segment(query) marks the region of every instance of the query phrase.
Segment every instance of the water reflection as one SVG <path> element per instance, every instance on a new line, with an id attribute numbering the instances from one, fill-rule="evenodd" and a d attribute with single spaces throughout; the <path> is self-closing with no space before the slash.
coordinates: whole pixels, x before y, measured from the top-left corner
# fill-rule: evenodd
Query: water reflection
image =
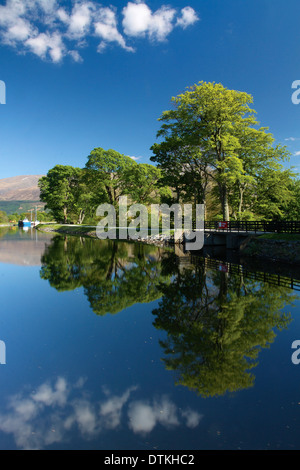
<path id="1" fill-rule="evenodd" d="M 179 270 L 174 262 L 174 278 L 170 285 L 161 285 L 162 298 L 157 309 L 153 311 L 155 317 L 154 326 L 166 332 L 168 337 L 160 342 L 165 354 L 163 360 L 167 369 L 176 371 L 178 375 L 177 383 L 188 387 L 204 397 L 220 396 L 228 392 L 233 392 L 253 386 L 255 378 L 253 371 L 258 364 L 258 356 L 262 348 L 267 348 L 274 342 L 277 332 L 288 327 L 291 321 L 291 314 L 282 310 L 296 299 L 291 290 L 244 277 L 242 272 L 229 275 L 226 269 L 215 270 L 209 269 L 205 259 L 199 259 L 198 264 Z"/>
<path id="2" fill-rule="evenodd" d="M 47 246 L 52 238 L 52 234 L 41 234 L 31 227 L 26 230 L 15 227 L 4 227 L 0 229 L 0 263 L 11 264 L 22 266 L 41 266 L 41 258 Z"/>
<path id="3" fill-rule="evenodd" d="M 9 398 L 6 412 L 0 414 L 0 431 L 13 435 L 18 448 L 28 450 L 39 450 L 53 445 L 67 442 L 70 436 L 77 432 L 82 440 L 86 441 L 95 440 L 100 434 L 118 430 L 126 428 L 135 434 L 144 436 L 152 431 L 158 424 L 168 429 L 174 429 L 178 427 L 196 428 L 200 423 L 202 416 L 197 412 L 188 407 L 182 409 L 178 406 L 167 396 L 163 396 L 147 401 L 141 401 L 134 398 L 134 392 L 138 391 L 138 386 L 129 387 L 123 393 L 115 395 L 106 388 L 102 387 L 101 400 L 98 395 L 96 398 L 87 392 L 86 381 L 83 377 L 73 384 L 63 377 L 59 377 L 54 381 L 43 382 L 34 392 L 23 391 L 16 395 Z"/>
<path id="4" fill-rule="evenodd" d="M 178 265 L 178 259 L 175 255 L 153 246 L 87 239 L 55 237 L 43 256 L 41 276 L 59 291 L 72 290 L 82 286 L 94 312 L 100 316 L 108 313 L 115 314 L 132 305 L 160 299 L 158 308 L 153 310 L 154 326 L 164 333 L 164 338 L 159 342 L 164 353 L 163 361 L 167 369 L 177 372 L 177 383 L 188 388 L 205 397 L 219 396 L 252 387 L 255 380 L 254 369 L 258 364 L 259 354 L 262 349 L 270 347 L 279 331 L 287 328 L 291 321 L 291 314 L 285 312 L 285 307 L 292 304 L 296 298 L 292 290 L 246 276 L 239 270 L 229 274 L 228 269 L 213 269 L 204 258 L 199 258 L 196 264 Z M 157 415 L 149 405 L 140 404 L 130 411 L 139 424 L 132 429 L 142 429 L 150 429 L 157 419 Z"/>
<path id="5" fill-rule="evenodd" d="M 159 287 L 159 282 L 167 282 L 167 278 L 162 271 L 162 260 L 166 252 L 157 247 L 111 241 L 107 241 L 70 237 L 63 238 L 59 236 L 54 238 L 42 257 L 41 277 L 60 292 L 83 287 L 92 309 L 98 315 L 115 314 L 137 303 L 146 303 L 158 299 L 161 295 Z"/>

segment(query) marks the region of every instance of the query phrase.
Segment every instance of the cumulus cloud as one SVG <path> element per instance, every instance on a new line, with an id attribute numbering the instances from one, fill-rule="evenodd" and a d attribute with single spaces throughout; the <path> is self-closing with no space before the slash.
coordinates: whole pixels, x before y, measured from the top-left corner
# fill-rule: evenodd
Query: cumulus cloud
<path id="1" fill-rule="evenodd" d="M 62 21 L 68 25 L 68 29 L 67 34 L 71 39 L 79 39 L 89 34 L 95 8 L 91 2 L 84 3 L 76 3 L 73 8 L 71 15 L 68 17 L 67 13 L 63 10 L 60 11 L 59 16 Z"/>
<path id="2" fill-rule="evenodd" d="M 185 29 L 189 26 L 197 22 L 199 19 L 194 9 L 190 7 L 186 7 L 181 10 L 180 16 L 178 16 L 176 9 L 168 6 L 162 6 L 161 8 L 154 12 L 143 2 L 129 2 L 126 7 L 123 8 L 123 23 L 124 33 L 128 36 L 136 37 L 141 36 L 147 36 L 151 39 L 159 41 L 164 41 L 173 30 L 177 26 Z"/>
<path id="3" fill-rule="evenodd" d="M 179 26 L 185 29 L 189 26 L 192 25 L 198 21 L 199 21 L 199 19 L 194 9 L 188 6 L 181 10 L 181 15 L 177 20 L 177 26 Z"/>
<path id="4" fill-rule="evenodd" d="M 122 35 L 118 30 L 117 21 L 117 16 L 115 11 L 111 8 L 102 8 L 98 11 L 97 16 L 94 26 L 95 30 L 95 34 L 101 38 L 102 40 L 98 49 L 99 53 L 103 51 L 108 43 L 112 43 L 115 42 L 125 50 L 133 52 L 135 50 L 131 47 L 126 45 L 125 40 Z"/>
<path id="5" fill-rule="evenodd" d="M 30 52 L 43 59 L 58 63 L 62 61 L 64 57 L 69 56 L 76 62 L 83 62 L 77 49 L 87 46 L 90 38 L 100 38 L 100 42 L 97 48 L 98 52 L 104 52 L 109 45 L 116 45 L 128 52 L 136 52 L 133 42 L 135 38 L 142 37 L 158 42 L 165 41 L 174 29 L 179 27 L 185 29 L 199 20 L 198 16 L 194 9 L 188 6 L 179 11 L 171 6 L 163 6 L 154 12 L 143 0 L 129 1 L 121 11 L 113 6 L 106 7 L 95 1 L 89 0 L 75 0 L 68 9 L 62 0 L 6 0 L 5 4 L 0 6 L 0 40 L 3 44 L 13 47 L 20 53 Z"/>
<path id="6" fill-rule="evenodd" d="M 152 12 L 148 6 L 144 3 L 135 3 L 129 2 L 127 6 L 123 10 L 123 27 L 126 35 L 135 37 L 140 36 L 147 36 L 151 38 L 160 41 L 164 40 L 170 34 L 174 27 L 174 23 L 173 21 L 176 14 L 176 10 L 170 7 L 163 6 L 155 12 Z"/>
<path id="7" fill-rule="evenodd" d="M 63 42 L 62 38 L 59 33 L 54 33 L 51 35 L 48 33 L 40 33 L 38 36 L 32 37 L 25 41 L 25 45 L 35 54 L 41 58 L 45 59 L 48 53 L 53 62 L 60 62 L 65 54 L 65 46 Z"/>
<path id="8" fill-rule="evenodd" d="M 28 450 L 42 450 L 53 444 L 69 442 L 70 435 L 77 431 L 83 440 L 90 440 L 97 437 L 102 432 L 116 431 L 126 425 L 135 434 L 149 434 L 158 424 L 167 429 L 172 429 L 185 426 L 192 429 L 198 426 L 202 417 L 198 412 L 189 408 L 182 410 L 165 395 L 152 400 L 135 400 L 131 397 L 138 389 L 137 385 L 127 388 L 123 393 L 114 395 L 108 389 L 104 390 L 104 395 L 100 401 L 91 399 L 86 387 L 86 379 L 80 378 L 75 384 L 71 384 L 63 377 L 59 377 L 55 380 L 43 383 L 33 392 L 25 391 L 10 397 L 6 410 L 0 412 L 0 431 L 14 437 L 17 448 Z"/>

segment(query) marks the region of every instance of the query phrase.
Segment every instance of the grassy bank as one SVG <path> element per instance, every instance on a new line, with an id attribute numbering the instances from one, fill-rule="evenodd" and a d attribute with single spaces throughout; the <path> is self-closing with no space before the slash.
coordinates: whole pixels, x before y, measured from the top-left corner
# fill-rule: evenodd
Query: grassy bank
<path id="1" fill-rule="evenodd" d="M 66 225 L 58 224 L 52 223 L 54 224 L 40 224 L 37 228 L 38 231 L 45 232 L 54 232 L 63 234 L 72 235 L 87 236 L 95 238 L 97 237 L 96 232 L 96 227 L 94 226 L 87 226 L 83 225 L 79 226 L 75 225 Z"/>
<path id="2" fill-rule="evenodd" d="M 283 233 L 281 234 L 275 233 L 273 234 L 267 234 L 261 235 L 257 237 L 258 239 L 267 240 L 274 240 L 293 241 L 300 241 L 300 234 L 289 234 Z"/>

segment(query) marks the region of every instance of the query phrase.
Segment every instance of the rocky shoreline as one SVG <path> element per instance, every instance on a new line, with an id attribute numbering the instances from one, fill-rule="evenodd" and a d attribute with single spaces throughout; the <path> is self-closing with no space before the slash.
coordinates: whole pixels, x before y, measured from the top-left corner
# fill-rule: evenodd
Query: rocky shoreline
<path id="1" fill-rule="evenodd" d="M 46 225 L 48 226 L 38 225 L 37 230 L 42 232 L 63 234 L 66 235 L 83 236 L 91 238 L 98 238 L 97 235 L 96 230 L 91 230 L 92 227 L 87 227 L 65 226 L 59 226 L 53 225 L 53 227 Z M 140 237 L 134 240 L 128 236 L 128 241 L 143 243 L 160 246 L 169 246 L 175 244 L 174 238 L 163 234 L 159 234 L 154 236 Z"/>

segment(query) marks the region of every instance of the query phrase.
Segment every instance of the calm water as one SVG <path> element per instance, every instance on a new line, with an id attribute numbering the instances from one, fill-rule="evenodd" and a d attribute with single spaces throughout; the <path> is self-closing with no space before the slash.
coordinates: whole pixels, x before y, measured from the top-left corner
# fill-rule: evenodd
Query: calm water
<path id="1" fill-rule="evenodd" d="M 224 264 L 209 262 L 200 258 L 193 264 L 183 259 L 179 261 L 173 253 L 151 246 L 45 235 L 34 232 L 0 230 L 0 340 L 6 344 L 6 365 L 0 365 L 0 449 L 186 450 L 219 449 L 300 449 L 300 367 L 292 363 L 292 342 L 300 339 L 300 302 L 296 291 L 254 278 L 237 270 L 230 273 Z"/>

